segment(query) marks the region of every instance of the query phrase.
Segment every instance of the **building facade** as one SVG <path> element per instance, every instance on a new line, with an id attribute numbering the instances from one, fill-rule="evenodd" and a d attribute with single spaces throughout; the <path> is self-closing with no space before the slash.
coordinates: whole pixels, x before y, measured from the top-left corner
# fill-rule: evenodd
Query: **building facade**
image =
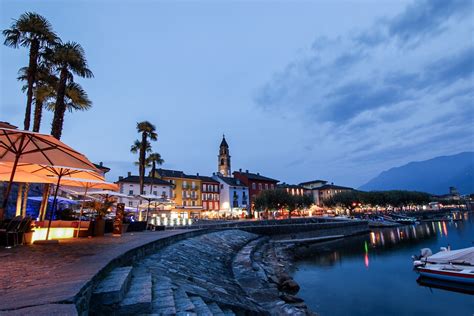
<path id="1" fill-rule="evenodd" d="M 247 187 L 249 192 L 249 195 L 251 211 L 253 211 L 253 203 L 255 199 L 262 191 L 267 190 L 271 190 L 275 189 L 278 182 L 278 180 L 263 176 L 258 173 L 252 173 L 247 170 L 244 173 L 240 168 L 239 171 L 235 171 L 233 174 L 235 179 L 237 179 Z"/>
<path id="2" fill-rule="evenodd" d="M 220 183 L 216 180 L 211 177 L 203 176 L 198 176 L 201 181 L 202 207 L 203 212 L 210 211 L 220 211 Z"/>
<path id="3" fill-rule="evenodd" d="M 120 197 L 119 200 L 120 203 L 124 203 L 126 207 L 131 208 L 137 208 L 144 201 L 135 197 L 141 194 L 140 189 L 139 176 L 131 175 L 130 171 L 126 177 L 119 177 L 119 180 L 116 182 L 119 186 L 119 193 L 125 194 L 129 196 L 129 198 Z M 159 196 L 163 199 L 167 200 L 171 199 L 172 189 L 173 185 L 169 182 L 158 178 L 146 177 L 144 179 L 144 190 L 145 194 Z"/>
<path id="4" fill-rule="evenodd" d="M 220 174 L 214 174 L 212 178 L 219 182 L 220 194 L 220 210 L 219 215 L 222 217 L 241 217 L 248 216 L 250 210 L 249 191 L 247 186 L 238 179 L 230 177 L 225 177 Z"/>
<path id="5" fill-rule="evenodd" d="M 345 192 L 354 190 L 353 188 L 335 185 L 333 184 L 327 184 L 313 189 L 312 188 L 313 197 L 315 204 L 319 206 L 323 205 L 325 200 L 331 198 L 335 195 L 342 192 Z"/>
<path id="6" fill-rule="evenodd" d="M 225 137 L 224 135 L 220 145 L 218 159 L 218 169 L 217 171 L 222 175 L 226 177 L 232 176 L 231 175 L 231 158 L 229 150 L 229 147 L 226 141 Z"/>
<path id="7" fill-rule="evenodd" d="M 276 185 L 278 189 L 281 189 L 286 190 L 288 193 L 294 196 L 302 196 L 309 193 L 310 194 L 311 194 L 311 190 L 307 189 L 304 187 L 300 185 L 293 185 L 284 183 Z"/>
<path id="8" fill-rule="evenodd" d="M 156 170 L 155 177 L 171 183 L 173 185 L 173 189 L 171 193 L 172 200 L 175 202 L 174 211 L 178 213 L 178 216 L 184 218 L 199 217 L 202 209 L 201 188 L 201 181 L 198 176 L 187 175 L 182 171 L 164 169 L 160 168 Z"/>

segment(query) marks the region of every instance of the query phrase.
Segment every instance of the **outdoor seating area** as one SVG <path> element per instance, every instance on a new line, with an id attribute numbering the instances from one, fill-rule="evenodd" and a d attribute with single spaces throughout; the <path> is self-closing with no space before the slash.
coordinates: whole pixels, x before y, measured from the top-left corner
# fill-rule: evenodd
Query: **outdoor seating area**
<path id="1" fill-rule="evenodd" d="M 0 244 L 6 247 L 12 247 L 23 244 L 62 239 L 95 236 L 102 236 L 106 231 L 106 216 L 112 211 L 115 204 L 114 196 L 118 188 L 116 184 L 106 182 L 102 171 L 82 154 L 50 135 L 8 128 L 0 128 L 0 181 L 5 183 L 3 199 L 0 209 Z M 60 201 L 69 201 L 73 204 L 80 205 L 80 209 L 69 210 L 70 214 L 58 214 Z M 64 192 L 69 188 L 82 188 L 84 192 L 76 193 L 76 199 L 82 199 L 80 203 L 68 199 L 61 196 L 60 192 Z M 40 184 L 43 191 L 43 197 L 28 197 L 30 183 Z M 37 209 L 27 215 L 27 200 L 41 202 Z M 8 203 L 12 198 L 17 198 L 16 212 L 14 212 L 12 203 Z M 113 223 L 109 220 L 107 232 L 113 232 Z M 14 185 L 18 188 L 16 193 L 12 194 Z M 86 205 L 89 212 L 89 217 L 85 216 Z M 95 192 L 87 192 L 92 188 L 100 190 Z M 64 220 L 66 216 L 72 220 Z M 123 215 L 119 218 L 122 222 Z"/>
<path id="2" fill-rule="evenodd" d="M 23 218 L 21 216 L 17 216 L 10 220 L 11 221 L 6 221 L 0 222 L 0 244 L 1 244 L 8 248 L 16 246 L 24 243 L 25 235 L 30 230 L 31 220 L 29 217 Z"/>

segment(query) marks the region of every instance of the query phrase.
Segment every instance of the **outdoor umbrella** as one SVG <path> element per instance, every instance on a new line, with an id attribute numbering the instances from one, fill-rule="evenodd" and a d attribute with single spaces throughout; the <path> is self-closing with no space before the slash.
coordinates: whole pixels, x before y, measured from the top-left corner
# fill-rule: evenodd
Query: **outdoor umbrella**
<path id="1" fill-rule="evenodd" d="M 150 209 L 150 205 L 151 201 L 158 201 L 164 199 L 160 196 L 150 194 L 148 195 L 139 195 L 139 197 L 147 201 L 148 201 L 148 205 L 147 209 L 146 216 L 145 220 L 148 221 L 149 213 Z"/>
<path id="2" fill-rule="evenodd" d="M 53 179 L 56 185 L 54 194 L 53 203 L 50 213 L 48 225 L 48 229 L 46 235 L 46 240 L 48 240 L 52 219 L 54 215 L 57 204 L 57 195 L 62 181 L 74 179 L 77 177 L 84 180 L 99 181 L 103 181 L 104 177 L 96 172 L 96 170 L 91 170 L 58 166 L 48 166 L 29 163 L 17 163 L 15 168 L 19 171 L 29 173 L 36 176 L 41 176 L 49 179 Z M 8 167 L 9 163 L 3 163 L 1 164 Z"/>
<path id="3" fill-rule="evenodd" d="M 61 184 L 63 185 L 70 186 L 75 186 L 75 187 L 79 186 L 85 189 L 84 193 L 76 192 L 74 193 L 81 195 L 87 196 L 88 192 L 88 189 L 92 188 L 99 189 L 103 189 L 118 190 L 118 185 L 114 183 L 104 182 L 106 181 L 80 179 L 74 178 L 64 180 Z M 79 237 L 84 206 L 86 200 L 83 200 L 81 204 L 80 214 L 79 218 L 78 231 L 77 237 Z M 111 192 L 117 192 L 113 191 L 108 191 Z"/>
<path id="4" fill-rule="evenodd" d="M 98 169 L 82 154 L 50 135 L 43 134 L 14 129 L 0 128 L 0 162 L 8 162 L 12 163 L 11 170 L 11 174 L 5 194 L 2 206 L 0 209 L 0 221 L 4 218 L 5 209 L 8 202 L 8 198 L 18 165 L 21 163 L 33 164 L 52 167 L 55 166 L 61 166 L 56 173 L 60 180 L 63 174 L 67 174 L 67 168 L 79 169 L 98 172 Z"/>
<path id="5" fill-rule="evenodd" d="M 13 182 L 28 183 L 55 183 L 53 179 L 38 175 L 30 174 L 32 173 L 28 172 L 17 170 L 14 175 Z M 2 164 L 0 164 L 0 181 L 5 182 L 10 181 L 11 175 L 11 167 L 7 167 L 6 165 Z"/>

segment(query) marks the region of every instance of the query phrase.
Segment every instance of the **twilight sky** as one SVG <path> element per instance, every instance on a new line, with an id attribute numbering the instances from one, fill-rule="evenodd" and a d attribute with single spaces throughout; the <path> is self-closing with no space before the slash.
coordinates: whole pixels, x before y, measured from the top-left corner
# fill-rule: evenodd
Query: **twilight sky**
<path id="1" fill-rule="evenodd" d="M 474 150 L 474 1 L 208 1 L 116 1 L 106 0 L 70 1 L 34 1 L 0 0 L 0 28 L 5 29 L 24 11 L 34 11 L 47 17 L 63 41 L 77 41 L 83 46 L 95 78 L 75 80 L 83 85 L 94 103 L 91 111 L 66 114 L 62 140 L 84 153 L 95 162 L 101 161 L 113 168 L 109 181 L 128 171 L 138 172 L 132 162 L 137 159 L 128 149 L 138 136 L 135 131 L 136 122 L 147 119 L 157 126 L 159 140 L 152 146 L 166 161 L 163 167 L 208 175 L 217 170 L 218 145 L 224 132 L 230 147 L 233 169 L 247 169 L 290 183 L 322 178 L 339 184 L 358 187 L 386 169 L 412 161 Z M 2 45 L 0 49 L 0 119 L 22 127 L 26 99 L 16 78 L 18 69 L 27 64 L 27 49 L 11 49 Z M 48 114 L 43 118 L 42 132 L 49 133 L 52 115 Z"/>

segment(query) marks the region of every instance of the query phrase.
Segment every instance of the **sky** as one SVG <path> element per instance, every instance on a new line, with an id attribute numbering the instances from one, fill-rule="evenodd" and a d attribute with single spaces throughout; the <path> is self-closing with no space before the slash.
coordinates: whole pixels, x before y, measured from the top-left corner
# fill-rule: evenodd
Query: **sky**
<path id="1" fill-rule="evenodd" d="M 342 185 L 358 187 L 383 171 L 409 162 L 474 150 L 474 1 L 263 1 L 113 1 L 109 0 L 51 1 L 0 0 L 0 29 L 6 29 L 22 12 L 33 11 L 46 17 L 63 41 L 74 41 L 82 44 L 94 79 L 74 78 L 84 87 L 93 103 L 92 110 L 66 114 L 62 140 L 96 162 L 101 161 L 112 169 L 107 178 L 112 181 L 130 171 L 137 175 L 136 156 L 130 152 L 130 146 L 139 136 L 136 131 L 136 122 L 147 120 L 155 124 L 159 137 L 151 146 L 165 159 L 164 168 L 210 175 L 217 170 L 218 147 L 224 133 L 230 147 L 232 170 L 249 170 L 289 183 L 298 183 L 315 179 L 323 179 Z M 28 50 L 23 48 L 15 49 L 1 45 L 0 50 L 0 119 L 22 127 L 26 97 L 21 91 L 22 83 L 16 80 L 18 69 L 28 64 Z M 52 115 L 48 112 L 42 120 L 41 132 L 49 133 Z"/>

